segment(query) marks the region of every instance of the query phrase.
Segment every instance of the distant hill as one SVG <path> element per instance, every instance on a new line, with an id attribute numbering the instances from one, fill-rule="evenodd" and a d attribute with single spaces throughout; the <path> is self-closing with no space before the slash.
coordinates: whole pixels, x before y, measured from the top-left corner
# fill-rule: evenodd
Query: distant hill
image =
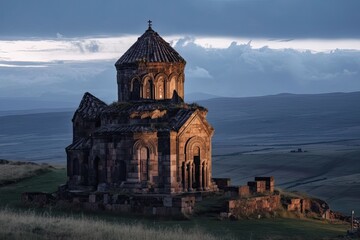
<path id="1" fill-rule="evenodd" d="M 283 145 L 293 145 L 317 142 L 338 141 L 345 141 L 349 139 L 360 139 L 360 91 L 352 93 L 337 93 L 306 95 L 283 94 L 259 97 L 233 98 L 217 98 L 199 101 L 197 102 L 209 109 L 208 119 L 215 129 L 214 143 L 213 145 L 215 154 L 225 147 L 233 146 L 232 152 L 242 146 L 252 146 Z M 45 113 L 38 109 L 42 113 L 14 112 L 8 113 L 9 116 L 0 116 L 0 158 L 8 158 L 22 160 L 39 160 L 48 161 L 48 159 L 65 160 L 65 153 L 64 148 L 71 142 L 72 134 L 71 120 L 74 110 L 61 112 L 55 109 L 48 110 L 53 113 Z"/>
<path id="2" fill-rule="evenodd" d="M 350 93 L 336 93 L 305 95 L 289 94 L 283 94 L 259 97 L 233 98 L 216 98 L 198 102 L 209 109 L 208 118 L 210 122 L 214 126 L 217 138 L 221 137 L 242 138 L 244 143 L 246 142 L 255 144 L 268 139 L 279 143 L 282 138 L 286 143 L 291 138 L 303 139 L 305 141 L 309 141 L 316 138 L 322 138 L 322 140 L 332 140 L 354 138 L 360 139 L 360 92 L 354 92 Z"/>
<path id="3" fill-rule="evenodd" d="M 77 106 L 80 101 L 80 99 L 75 99 L 71 98 L 71 100 L 67 95 L 64 99 L 66 100 L 52 99 L 36 97 L 11 98 L 7 97 L 0 97 L 0 112 L 9 111 L 27 110 L 36 109 L 44 109 L 67 108 L 73 108 Z"/>
<path id="4" fill-rule="evenodd" d="M 215 98 L 219 98 L 221 96 L 199 92 L 195 92 L 193 93 L 185 94 L 185 101 L 190 103 L 193 102 L 197 102 L 202 100 L 206 100 Z"/>
<path id="5" fill-rule="evenodd" d="M 0 116 L 0 159 L 16 160 L 35 161 L 65 163 L 66 157 L 64 148 L 71 143 L 72 135 L 72 130 L 71 119 L 73 115 L 73 112 L 53 112 L 49 113 L 42 113 L 19 115 Z"/>

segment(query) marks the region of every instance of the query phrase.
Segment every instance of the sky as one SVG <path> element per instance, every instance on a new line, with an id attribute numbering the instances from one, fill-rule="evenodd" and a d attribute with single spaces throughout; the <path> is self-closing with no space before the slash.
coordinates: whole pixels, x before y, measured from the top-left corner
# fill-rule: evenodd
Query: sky
<path id="1" fill-rule="evenodd" d="M 105 1 L 85 0 L 70 1 L 26 0 L 0 0 L 0 111 L 11 107 L 18 108 L 35 108 L 44 107 L 38 101 L 47 101 L 50 108 L 56 101 L 58 106 L 67 106 L 78 102 L 84 92 L 88 91 L 108 102 L 116 101 L 116 74 L 114 63 L 136 40 L 147 28 L 147 22 L 150 18 L 153 22 L 153 28 L 187 60 L 185 90 L 189 94 L 205 93 L 218 96 L 242 97 L 267 95 L 283 93 L 311 94 L 316 93 L 360 91 L 360 13 L 360 1 L 356 0 L 186 0 L 179 1 L 151 0 L 127 1 L 109 0 Z M 9 106 L 5 99 L 12 99 L 16 106 Z M 24 105 L 24 98 L 29 103 Z"/>

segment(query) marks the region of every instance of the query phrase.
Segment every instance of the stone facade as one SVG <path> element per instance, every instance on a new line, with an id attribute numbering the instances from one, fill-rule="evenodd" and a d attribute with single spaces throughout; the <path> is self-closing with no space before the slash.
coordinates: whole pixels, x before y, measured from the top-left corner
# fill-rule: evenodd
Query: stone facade
<path id="1" fill-rule="evenodd" d="M 73 118 L 73 143 L 66 148 L 67 155 L 68 185 L 69 190 L 91 190 L 106 191 L 111 189 L 127 191 L 138 193 L 175 193 L 199 191 L 212 191 L 216 188 L 211 179 L 212 168 L 211 155 L 211 141 L 214 130 L 206 120 L 207 110 L 203 107 L 193 104 L 187 104 L 183 101 L 184 97 L 184 76 L 185 60 L 149 26 L 145 33 L 134 44 L 116 63 L 118 90 L 118 102 L 108 105 L 89 93 L 85 94 Z"/>

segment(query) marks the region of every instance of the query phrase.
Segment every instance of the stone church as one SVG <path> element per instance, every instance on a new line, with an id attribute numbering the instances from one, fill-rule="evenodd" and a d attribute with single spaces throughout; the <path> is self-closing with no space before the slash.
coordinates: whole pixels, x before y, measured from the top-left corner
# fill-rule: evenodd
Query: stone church
<path id="1" fill-rule="evenodd" d="M 212 148 L 211 143 L 214 130 L 206 119 L 207 109 L 196 104 L 188 104 L 184 102 L 184 83 L 185 79 L 184 70 L 186 62 L 158 33 L 153 30 L 149 20 L 149 27 L 115 64 L 117 73 L 118 101 L 109 105 L 89 93 L 85 93 L 73 117 L 73 143 L 66 148 L 67 158 L 68 189 L 73 190 L 88 190 L 92 191 L 121 190 L 137 193 L 176 193 L 200 191 L 213 191 L 216 187 L 212 180 Z"/>

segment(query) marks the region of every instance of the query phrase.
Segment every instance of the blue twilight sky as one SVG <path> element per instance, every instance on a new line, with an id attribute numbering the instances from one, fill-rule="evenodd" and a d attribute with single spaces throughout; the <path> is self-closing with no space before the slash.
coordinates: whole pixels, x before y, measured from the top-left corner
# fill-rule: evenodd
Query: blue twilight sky
<path id="1" fill-rule="evenodd" d="M 148 19 L 153 20 L 153 27 L 166 40 L 187 60 L 186 75 L 186 93 L 201 92 L 215 95 L 241 97 L 274 94 L 286 92 L 299 93 L 347 92 L 360 90 L 360 0 L 184 0 L 180 1 L 150 0 L 129 1 L 107 0 L 103 1 L 87 0 L 64 0 L 60 1 L 40 0 L 0 0 L 0 111 L 4 109 L 4 98 L 31 99 L 59 102 L 77 102 L 85 91 L 89 91 L 109 102 L 116 99 L 116 84 L 114 63 L 146 29 Z"/>

